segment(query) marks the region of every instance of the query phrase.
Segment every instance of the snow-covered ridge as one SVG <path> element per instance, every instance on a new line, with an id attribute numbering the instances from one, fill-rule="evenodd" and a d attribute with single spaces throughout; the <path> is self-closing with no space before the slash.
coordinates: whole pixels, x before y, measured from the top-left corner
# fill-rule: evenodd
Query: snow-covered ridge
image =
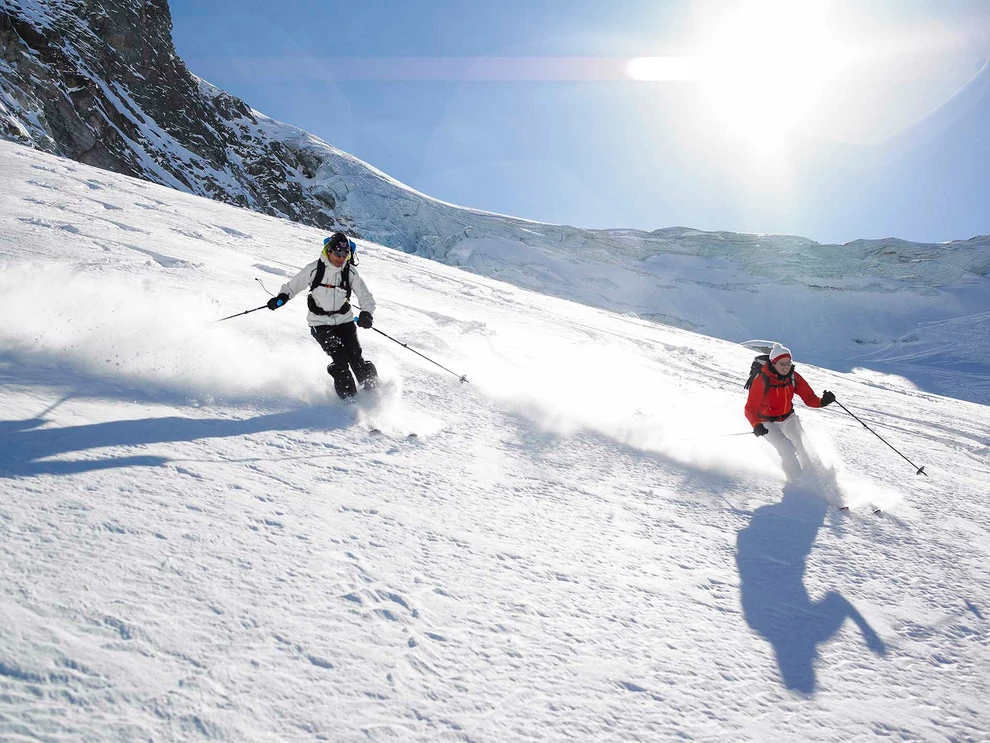
<path id="1" fill-rule="evenodd" d="M 940 244 L 919 244 L 893 238 L 827 246 L 796 236 L 706 232 L 678 226 L 654 231 L 594 230 L 546 224 L 456 206 L 428 197 L 302 130 L 274 120 L 190 73 L 173 51 L 166 0 L 81 0 L 70 5 L 52 0 L 0 2 L 0 123 L 4 138 L 182 190 L 325 229 L 341 229 L 374 242 L 534 290 L 727 339 L 776 336 L 793 346 L 801 359 L 847 371 L 861 364 L 906 376 L 929 390 L 990 403 L 990 351 L 979 322 L 966 321 L 990 311 L 990 237 Z M 954 323 L 953 342 L 938 349 L 939 375 L 925 369 L 932 355 L 909 352 L 919 329 L 933 323 Z"/>

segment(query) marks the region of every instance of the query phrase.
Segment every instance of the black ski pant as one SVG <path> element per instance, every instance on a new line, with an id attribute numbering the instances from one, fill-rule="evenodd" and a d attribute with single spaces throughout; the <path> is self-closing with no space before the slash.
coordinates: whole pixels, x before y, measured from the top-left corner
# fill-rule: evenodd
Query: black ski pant
<path id="1" fill-rule="evenodd" d="M 357 390 L 354 377 L 366 388 L 374 386 L 378 378 L 374 364 L 364 359 L 362 349 L 358 340 L 356 325 L 353 321 L 336 325 L 325 325 L 311 326 L 311 334 L 333 361 L 326 369 L 333 379 L 336 393 L 343 399 L 353 396 Z"/>

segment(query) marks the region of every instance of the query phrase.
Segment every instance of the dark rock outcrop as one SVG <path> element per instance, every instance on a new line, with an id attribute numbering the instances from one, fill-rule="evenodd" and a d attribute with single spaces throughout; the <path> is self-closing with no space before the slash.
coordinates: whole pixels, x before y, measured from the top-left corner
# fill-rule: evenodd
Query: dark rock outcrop
<path id="1" fill-rule="evenodd" d="M 309 151 L 299 152 L 265 133 L 272 123 L 239 100 L 194 77 L 173 50 L 171 17 L 166 0 L 2 0 L 0 14 L 0 136 L 108 170 L 139 177 L 224 202 L 324 228 L 351 221 L 336 214 L 334 196 L 312 182 L 322 163 Z"/>

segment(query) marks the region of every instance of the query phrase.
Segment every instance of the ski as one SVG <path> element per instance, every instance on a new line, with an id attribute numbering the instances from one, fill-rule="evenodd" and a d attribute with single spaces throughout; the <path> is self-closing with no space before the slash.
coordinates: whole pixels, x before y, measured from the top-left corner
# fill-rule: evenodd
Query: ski
<path id="1" fill-rule="evenodd" d="M 377 428 L 369 428 L 369 434 L 375 436 L 381 436 L 385 435 L 381 429 Z M 403 437 L 407 440 L 413 440 L 418 439 L 418 434 L 414 432 L 410 432 Z"/>
<path id="2" fill-rule="evenodd" d="M 868 506 L 868 507 L 873 515 L 882 515 L 883 513 L 882 509 L 879 506 L 872 505 Z M 850 506 L 842 506 L 837 509 L 843 513 L 850 513 Z"/>

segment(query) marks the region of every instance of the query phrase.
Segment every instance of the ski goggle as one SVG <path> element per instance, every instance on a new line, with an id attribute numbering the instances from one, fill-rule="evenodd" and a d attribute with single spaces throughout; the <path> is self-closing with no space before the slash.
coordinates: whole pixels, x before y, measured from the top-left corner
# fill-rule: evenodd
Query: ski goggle
<path id="1" fill-rule="evenodd" d="M 327 253 L 332 253 L 339 256 L 346 256 L 350 251 L 349 243 L 347 240 L 339 241 L 334 245 L 333 238 L 334 237 L 324 238 L 324 248 Z"/>

